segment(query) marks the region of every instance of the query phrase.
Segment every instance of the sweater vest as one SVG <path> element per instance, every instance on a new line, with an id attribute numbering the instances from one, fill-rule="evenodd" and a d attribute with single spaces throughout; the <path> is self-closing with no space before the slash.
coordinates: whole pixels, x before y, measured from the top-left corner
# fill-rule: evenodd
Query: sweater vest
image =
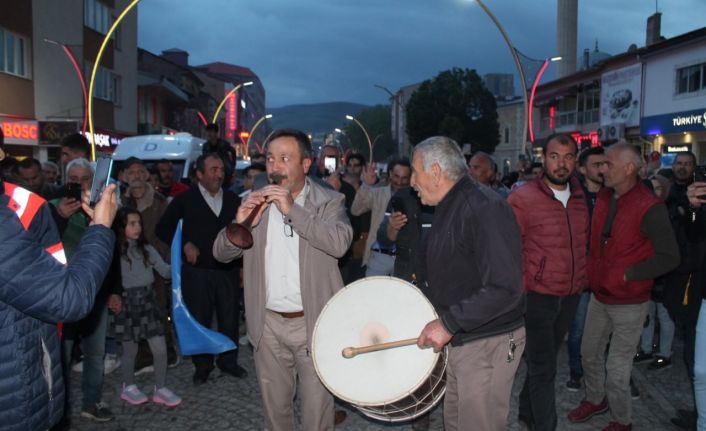
<path id="1" fill-rule="evenodd" d="M 653 245 L 641 231 L 641 223 L 648 210 L 661 201 L 642 183 L 637 183 L 631 190 L 617 200 L 617 210 L 610 232 L 604 236 L 603 230 L 609 212 L 610 204 L 614 191 L 607 187 L 599 192 L 593 214 L 592 222 L 588 272 L 590 288 L 599 301 L 606 304 L 637 304 L 649 300 L 654 280 L 626 281 L 625 276 L 626 269 L 637 263 L 653 257 L 655 253 Z"/>

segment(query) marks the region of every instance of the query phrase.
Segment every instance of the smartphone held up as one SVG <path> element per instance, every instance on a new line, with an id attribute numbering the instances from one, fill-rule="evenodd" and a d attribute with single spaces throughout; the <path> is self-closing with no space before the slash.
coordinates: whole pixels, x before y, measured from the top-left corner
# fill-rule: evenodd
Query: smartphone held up
<path id="1" fill-rule="evenodd" d="M 89 206 L 94 208 L 97 202 L 98 202 L 103 191 L 110 181 L 113 161 L 111 156 L 97 156 L 95 170 L 90 191 Z"/>

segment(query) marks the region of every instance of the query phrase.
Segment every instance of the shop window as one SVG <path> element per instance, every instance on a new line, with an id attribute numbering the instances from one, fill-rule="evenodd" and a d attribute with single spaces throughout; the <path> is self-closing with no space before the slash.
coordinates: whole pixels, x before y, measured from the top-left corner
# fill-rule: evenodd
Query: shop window
<path id="1" fill-rule="evenodd" d="M 706 63 L 699 64 L 677 69 L 677 77 L 676 81 L 677 85 L 676 92 L 678 94 L 682 94 L 698 92 L 705 88 L 706 88 Z"/>
<path id="2" fill-rule="evenodd" d="M 0 72 L 6 73 L 26 78 L 30 78 L 30 66 L 29 62 L 31 57 L 28 52 L 30 44 L 27 38 L 1 28 L 0 29 Z"/>

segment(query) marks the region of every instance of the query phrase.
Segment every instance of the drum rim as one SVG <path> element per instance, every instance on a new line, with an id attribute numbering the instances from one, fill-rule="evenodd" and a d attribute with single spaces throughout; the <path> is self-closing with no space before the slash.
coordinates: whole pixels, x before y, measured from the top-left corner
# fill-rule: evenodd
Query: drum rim
<path id="1" fill-rule="evenodd" d="M 366 281 L 377 280 L 392 280 L 401 282 L 416 290 L 420 295 L 430 306 L 434 318 L 438 319 L 439 317 L 433 305 L 420 289 L 413 284 L 401 278 L 390 276 L 370 276 L 355 281 L 343 287 L 330 298 L 320 312 L 312 332 L 311 349 L 311 355 L 315 370 L 320 381 L 326 388 L 330 392 L 337 397 L 356 406 L 370 407 L 383 405 L 396 402 L 408 396 L 419 388 L 425 382 L 429 375 L 437 365 L 441 352 L 434 353 L 435 359 L 430 365 L 430 367 L 425 374 L 426 378 L 421 379 L 403 394 L 395 399 L 388 400 L 382 403 L 378 402 L 363 402 L 351 399 L 342 395 L 328 384 L 321 376 L 321 372 L 316 355 L 316 339 L 315 335 L 319 326 L 322 317 L 327 309 L 337 296 L 342 295 L 347 289 L 351 288 L 355 285 Z M 446 363 L 448 359 L 446 356 L 443 361 Z"/>

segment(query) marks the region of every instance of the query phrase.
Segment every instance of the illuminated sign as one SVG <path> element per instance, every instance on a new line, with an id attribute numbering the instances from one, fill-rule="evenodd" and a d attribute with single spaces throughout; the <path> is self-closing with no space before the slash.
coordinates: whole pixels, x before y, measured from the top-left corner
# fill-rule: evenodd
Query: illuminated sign
<path id="1" fill-rule="evenodd" d="M 676 153 L 691 152 L 692 150 L 692 144 L 682 144 L 678 145 L 663 145 L 661 148 L 663 153 Z"/>
<path id="2" fill-rule="evenodd" d="M 122 138 L 102 133 L 95 133 L 95 141 L 96 139 L 95 145 L 99 147 L 105 147 L 116 146 L 120 144 Z M 92 135 L 88 132 L 80 132 L 88 139 L 89 143 L 93 144 Z"/>
<path id="3" fill-rule="evenodd" d="M 237 128 L 236 116 L 237 110 L 236 94 L 235 93 L 227 100 L 227 130 L 236 130 Z"/>
<path id="4" fill-rule="evenodd" d="M 577 132 L 571 134 L 571 136 L 580 146 L 583 141 L 590 141 L 591 147 L 595 147 L 600 146 L 598 131 L 591 131 L 591 132 L 584 134 Z"/>
<path id="5" fill-rule="evenodd" d="M 706 131 L 706 109 L 703 108 L 698 110 L 686 111 L 660 115 L 643 117 L 640 124 L 641 134 L 644 136 L 676 133 Z"/>
<path id="6" fill-rule="evenodd" d="M 5 138 L 5 143 L 19 145 L 38 145 L 39 131 L 38 123 L 36 121 L 28 120 L 16 120 L 8 118 L 4 118 L 0 117 L 0 125 Z"/>
<path id="7" fill-rule="evenodd" d="M 549 129 L 552 129 L 552 131 L 555 127 L 556 110 L 554 106 L 550 106 L 549 109 Z"/>

